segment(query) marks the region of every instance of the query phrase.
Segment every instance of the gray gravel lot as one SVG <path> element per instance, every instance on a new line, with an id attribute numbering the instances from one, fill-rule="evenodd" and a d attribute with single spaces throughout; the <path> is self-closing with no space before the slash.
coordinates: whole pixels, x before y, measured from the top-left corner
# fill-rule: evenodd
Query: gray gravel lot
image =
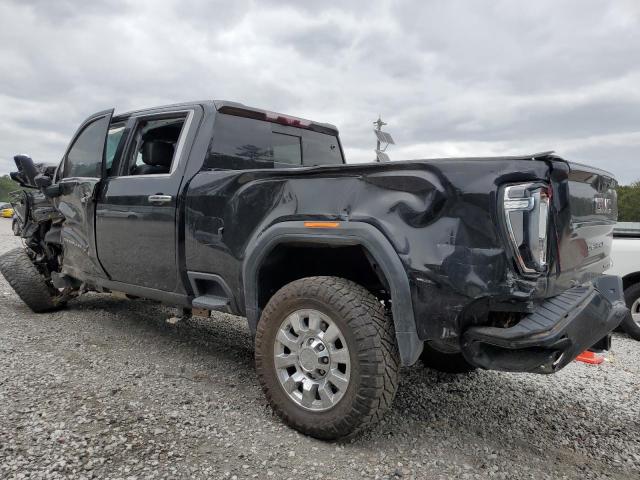
<path id="1" fill-rule="evenodd" d="M 574 363 L 555 376 L 520 375 L 481 371 L 461 376 L 441 374 L 417 366 L 404 370 L 394 407 L 381 425 L 349 443 L 327 443 L 304 437 L 280 423 L 266 403 L 254 373 L 251 339 L 243 319 L 226 315 L 194 319 L 172 326 L 164 321 L 175 311 L 147 301 L 130 302 L 103 295 L 85 295 L 58 313 L 35 315 L 19 300 L 4 279 L 0 282 L 0 478 L 332 478 L 640 478 L 640 344 L 617 334 L 607 362 L 598 367 Z M 10 232 L 10 220 L 0 219 L 0 252 L 19 244 Z"/>

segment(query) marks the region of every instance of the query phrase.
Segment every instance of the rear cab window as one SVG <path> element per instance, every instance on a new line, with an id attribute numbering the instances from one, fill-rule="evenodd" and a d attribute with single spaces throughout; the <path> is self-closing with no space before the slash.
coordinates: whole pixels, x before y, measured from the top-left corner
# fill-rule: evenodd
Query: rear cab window
<path id="1" fill-rule="evenodd" d="M 271 141 L 273 152 L 274 167 L 281 166 L 300 166 L 302 163 L 302 141 L 301 136 L 273 131 L 271 137 Z"/>
<path id="2" fill-rule="evenodd" d="M 303 143 L 303 165 L 308 166 L 333 165 L 339 165 L 344 163 L 343 157 L 337 137 L 313 131 L 308 130 L 304 132 Z"/>
<path id="3" fill-rule="evenodd" d="M 337 135 L 332 135 L 255 119 L 219 113 L 216 118 L 212 140 L 204 164 L 204 169 L 255 169 L 288 168 L 327 165 L 339 165 L 344 163 L 343 157 Z"/>

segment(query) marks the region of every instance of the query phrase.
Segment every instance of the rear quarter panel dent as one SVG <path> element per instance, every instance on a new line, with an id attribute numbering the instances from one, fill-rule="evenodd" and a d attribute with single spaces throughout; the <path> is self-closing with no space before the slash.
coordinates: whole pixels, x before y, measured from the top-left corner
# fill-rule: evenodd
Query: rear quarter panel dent
<path id="1" fill-rule="evenodd" d="M 391 244 L 407 272 L 430 281 L 439 290 L 447 289 L 459 297 L 455 308 L 439 302 L 430 315 L 457 316 L 460 306 L 482 295 L 507 295 L 522 286 L 510 278 L 510 265 L 496 221 L 497 184 L 503 181 L 544 179 L 548 172 L 547 163 L 538 161 L 430 161 L 282 170 L 230 171 L 204 171 L 195 176 L 190 186 L 186 201 L 187 228 L 185 242 L 188 270 L 224 274 L 234 292 L 242 292 L 244 286 L 241 266 L 250 252 L 251 239 L 256 239 L 270 226 L 280 222 L 324 219 L 366 223 L 375 226 Z M 416 307 L 419 295 L 413 300 L 417 324 L 429 318 L 418 318 L 416 314 L 427 315 L 427 311 Z M 244 308 L 244 298 L 235 298 Z"/>

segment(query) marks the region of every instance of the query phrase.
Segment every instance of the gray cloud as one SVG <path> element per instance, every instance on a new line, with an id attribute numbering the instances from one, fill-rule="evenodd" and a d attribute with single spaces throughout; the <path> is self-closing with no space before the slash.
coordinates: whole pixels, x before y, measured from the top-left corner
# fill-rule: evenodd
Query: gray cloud
<path id="1" fill-rule="evenodd" d="M 640 178 L 640 10 L 635 1 L 543 1 L 526 3 L 505 1 L 366 1 L 313 3 L 293 1 L 72 1 L 22 1 L 0 3 L 0 172 L 10 171 L 14 153 L 27 152 L 38 160 L 57 162 L 77 124 L 91 113 L 114 105 L 118 111 L 201 98 L 226 98 L 339 125 L 349 161 L 370 161 L 374 143 L 370 124 L 381 113 L 398 143 L 388 151 L 393 159 L 469 155 L 500 155 L 554 149 L 568 158 L 610 169 L 624 184 Z"/>

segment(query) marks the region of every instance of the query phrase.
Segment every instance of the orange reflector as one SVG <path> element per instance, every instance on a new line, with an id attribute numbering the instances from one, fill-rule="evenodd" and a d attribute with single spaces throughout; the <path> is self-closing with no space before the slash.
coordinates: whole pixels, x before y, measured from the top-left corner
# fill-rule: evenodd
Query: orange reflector
<path id="1" fill-rule="evenodd" d="M 585 363 L 590 364 L 598 365 L 604 362 L 604 357 L 596 355 L 595 353 L 587 350 L 578 355 L 575 360 Z"/>
<path id="2" fill-rule="evenodd" d="M 305 223 L 304 221 L 304 226 L 308 228 L 337 228 L 340 226 L 340 222 L 325 221 L 306 221 Z"/>

